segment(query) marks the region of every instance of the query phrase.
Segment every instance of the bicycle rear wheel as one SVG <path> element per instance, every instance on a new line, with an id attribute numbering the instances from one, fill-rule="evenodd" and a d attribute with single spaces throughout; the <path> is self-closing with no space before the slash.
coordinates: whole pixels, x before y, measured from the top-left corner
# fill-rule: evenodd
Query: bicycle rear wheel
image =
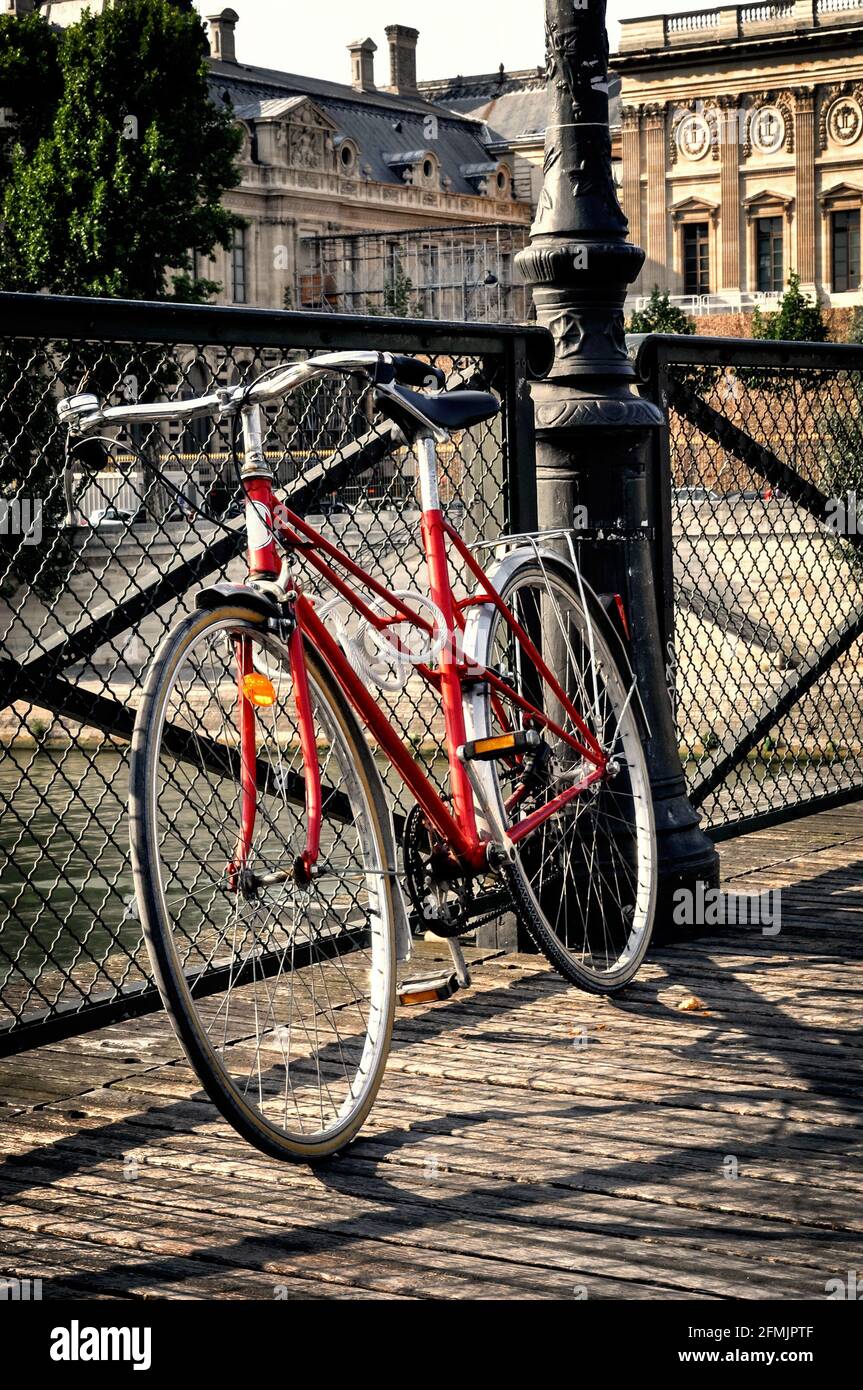
<path id="1" fill-rule="evenodd" d="M 307 666 L 324 799 L 321 848 L 317 871 L 308 885 L 295 883 L 294 864 L 307 844 L 303 768 L 287 648 L 252 611 L 231 608 L 190 616 L 167 637 L 151 669 L 136 724 L 131 764 L 131 847 L 138 905 L 155 976 L 174 1027 L 207 1093 L 228 1121 L 254 1145 L 275 1156 L 311 1160 L 333 1154 L 355 1136 L 371 1107 L 385 1067 L 394 1014 L 396 961 L 392 836 L 380 778 L 353 715 L 327 668 L 309 651 Z M 242 818 L 239 673 L 250 668 L 270 677 L 276 698 L 270 708 L 254 708 L 257 815 L 244 876 L 231 876 Z"/>
<path id="2" fill-rule="evenodd" d="M 528 934 L 563 976 L 587 991 L 612 994 L 630 982 L 644 958 L 652 933 L 656 892 L 656 845 L 651 793 L 631 675 L 615 651 L 604 613 L 593 611 L 586 590 L 582 592 L 570 567 L 550 556 L 502 566 L 499 594 L 541 655 L 612 766 L 613 772 L 564 806 L 518 847 L 515 862 L 506 871 L 515 909 Z M 464 644 L 481 666 L 502 673 L 513 690 L 574 737 L 582 735 L 502 615 L 489 604 L 472 608 Z M 562 739 L 546 729 L 528 792 L 515 801 L 525 766 L 516 760 L 475 765 L 506 827 L 551 800 L 591 772 L 593 766 Z M 493 695 L 488 682 L 475 686 L 465 700 L 466 721 L 470 738 L 485 738 L 523 727 L 523 710 L 511 699 Z"/>

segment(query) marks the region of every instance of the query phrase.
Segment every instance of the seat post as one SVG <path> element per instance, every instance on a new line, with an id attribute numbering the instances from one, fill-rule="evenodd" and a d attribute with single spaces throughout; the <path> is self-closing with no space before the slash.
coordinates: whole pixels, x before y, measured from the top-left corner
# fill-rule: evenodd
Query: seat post
<path id="1" fill-rule="evenodd" d="M 440 510 L 440 505 L 437 464 L 437 452 L 433 435 L 427 431 L 422 431 L 417 435 L 415 445 L 417 460 L 421 510 L 425 513 Z"/>
<path id="2" fill-rule="evenodd" d="M 443 516 L 440 507 L 435 440 L 430 433 L 421 432 L 416 440 L 422 513 L 421 532 L 427 567 L 430 597 L 440 610 L 446 624 L 447 640 L 440 654 L 438 672 L 446 730 L 453 808 L 456 820 L 472 841 L 478 839 L 473 795 L 468 774 L 457 753 L 466 740 L 455 606 L 449 574 Z"/>

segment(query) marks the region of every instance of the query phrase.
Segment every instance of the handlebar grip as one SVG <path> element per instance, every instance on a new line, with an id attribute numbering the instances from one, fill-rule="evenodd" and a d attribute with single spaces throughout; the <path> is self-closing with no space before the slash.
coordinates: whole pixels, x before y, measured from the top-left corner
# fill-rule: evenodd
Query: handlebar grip
<path id="1" fill-rule="evenodd" d="M 392 354 L 391 360 L 397 382 L 402 385 L 423 388 L 445 389 L 446 384 L 446 375 L 440 368 L 406 355 Z"/>

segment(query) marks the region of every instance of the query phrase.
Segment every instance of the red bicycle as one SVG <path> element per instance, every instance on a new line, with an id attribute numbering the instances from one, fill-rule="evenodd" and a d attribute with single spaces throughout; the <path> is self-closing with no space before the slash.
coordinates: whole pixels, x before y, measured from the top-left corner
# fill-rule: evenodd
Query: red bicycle
<path id="1" fill-rule="evenodd" d="M 566 551 L 566 532 L 507 537 L 469 548 L 446 518 L 439 502 L 436 443 L 493 417 L 501 407 L 491 393 L 445 390 L 444 373 L 416 359 L 367 351 L 329 354 L 269 371 L 255 382 L 188 401 L 103 408 L 93 395 L 64 400 L 59 413 L 76 431 L 217 416 L 233 422 L 246 509 L 249 582 L 208 587 L 160 647 L 149 672 L 135 727 L 131 761 L 131 850 L 139 910 L 156 980 L 177 1034 L 210 1097 L 237 1131 L 268 1154 L 311 1161 L 334 1153 L 355 1137 L 368 1114 L 385 1070 L 397 998 L 404 1004 L 445 998 L 470 981 L 457 940 L 480 915 L 513 913 L 561 975 L 584 989 L 612 994 L 631 981 L 649 947 L 655 902 L 656 848 L 640 703 L 620 633 Z M 325 373 L 368 376 L 378 408 L 395 422 L 416 454 L 428 593 L 397 591 L 382 583 L 278 497 L 263 445 L 263 408 Z M 391 722 L 382 698 L 410 682 L 425 682 L 439 697 L 445 721 L 449 795 L 445 795 Z M 412 923 L 448 938 L 454 968 L 430 979 L 397 981 L 399 964 L 411 955 Z M 416 803 L 396 832 L 381 773 L 389 763 Z M 459 558 L 474 588 L 459 598 L 451 580 L 450 553 Z"/>

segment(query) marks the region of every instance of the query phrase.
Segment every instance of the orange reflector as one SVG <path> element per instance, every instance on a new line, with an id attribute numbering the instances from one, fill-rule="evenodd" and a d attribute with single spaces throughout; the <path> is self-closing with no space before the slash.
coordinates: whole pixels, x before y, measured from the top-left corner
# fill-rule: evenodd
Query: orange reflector
<path id="1" fill-rule="evenodd" d="M 406 991 L 400 994 L 400 1001 L 403 1006 L 417 1005 L 422 1003 L 431 1002 L 438 1002 L 440 997 L 435 989 L 428 989 L 415 992 Z"/>
<path id="2" fill-rule="evenodd" d="M 473 744 L 474 756 L 511 749 L 515 746 L 515 736 L 511 733 L 509 734 L 478 740 Z"/>
<path id="3" fill-rule="evenodd" d="M 260 707 L 272 707 L 276 701 L 276 695 L 274 687 L 270 679 L 259 672 L 251 672 L 242 677 L 242 691 L 245 697 L 253 704 Z"/>

